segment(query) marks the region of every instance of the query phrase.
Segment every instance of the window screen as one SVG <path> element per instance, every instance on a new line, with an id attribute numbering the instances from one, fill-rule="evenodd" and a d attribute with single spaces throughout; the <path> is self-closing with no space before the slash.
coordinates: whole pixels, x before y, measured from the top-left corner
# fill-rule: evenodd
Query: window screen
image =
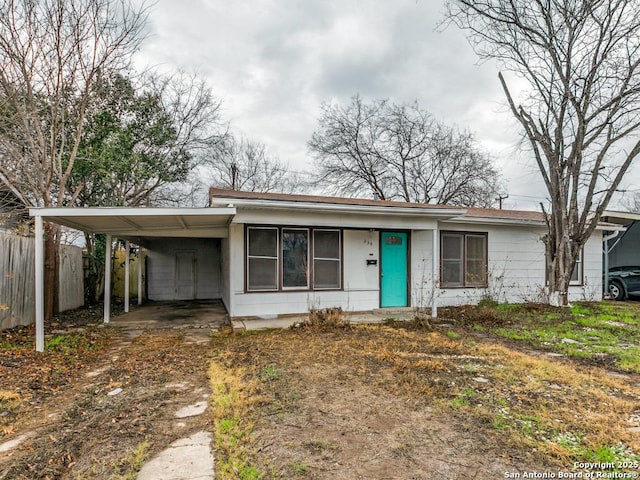
<path id="1" fill-rule="evenodd" d="M 583 255 L 583 251 L 581 250 L 578 255 L 570 280 L 570 284 L 575 285 L 581 285 L 583 282 L 583 263 L 582 259 Z"/>
<path id="2" fill-rule="evenodd" d="M 277 290 L 278 286 L 278 230 L 275 228 L 249 228 L 247 231 L 248 256 L 247 267 L 247 289 L 254 291 Z"/>
<path id="3" fill-rule="evenodd" d="M 247 227 L 247 264 L 246 279 L 247 291 L 276 291 L 290 289 L 324 290 L 341 288 L 342 277 L 341 240 L 342 236 L 340 229 L 326 229 L 271 227 Z"/>
<path id="4" fill-rule="evenodd" d="M 442 232 L 441 237 L 441 286 L 446 287 L 484 287 L 487 283 L 487 233 Z"/>
<path id="5" fill-rule="evenodd" d="M 441 250 L 442 262 L 442 274 L 441 283 L 445 285 L 450 285 L 461 286 L 463 281 L 463 235 L 459 234 L 442 234 Z"/>
<path id="6" fill-rule="evenodd" d="M 470 286 L 484 286 L 486 283 L 486 272 L 487 272 L 485 255 L 486 249 L 486 237 L 483 235 L 465 235 L 466 256 L 465 267 L 465 285 Z"/>
<path id="7" fill-rule="evenodd" d="M 314 289 L 339 289 L 341 286 L 341 258 L 340 231 L 336 230 L 314 230 Z"/>

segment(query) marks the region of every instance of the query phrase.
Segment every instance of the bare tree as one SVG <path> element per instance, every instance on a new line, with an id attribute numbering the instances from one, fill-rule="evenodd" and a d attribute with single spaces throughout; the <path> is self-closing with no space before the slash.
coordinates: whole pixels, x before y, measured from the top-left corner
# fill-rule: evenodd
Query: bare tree
<path id="1" fill-rule="evenodd" d="M 206 169 L 211 179 L 211 184 L 215 187 L 243 191 L 292 193 L 303 190 L 303 183 L 299 176 L 289 171 L 286 164 L 281 161 L 278 157 L 269 155 L 264 144 L 250 140 L 242 139 L 238 140 L 229 135 L 226 142 L 218 148 L 210 151 L 206 162 Z"/>
<path id="2" fill-rule="evenodd" d="M 23 235 L 29 234 L 29 221 L 28 210 L 12 192 L 0 184 L 0 232 L 4 230 L 9 231 Z"/>
<path id="3" fill-rule="evenodd" d="M 59 206 L 73 204 L 80 190 L 68 194 L 67 187 L 82 137 L 85 114 L 92 88 L 105 72 L 117 71 L 125 67 L 142 39 L 146 15 L 145 6 L 135 7 L 129 0 L 0 0 L 0 159 L 0 182 L 26 206 Z M 51 224 L 45 228 L 46 243 L 45 282 L 47 291 L 44 314 L 50 319 L 55 308 L 56 274 L 59 229 Z"/>
<path id="4" fill-rule="evenodd" d="M 640 193 L 636 193 L 631 197 L 626 197 L 622 203 L 623 208 L 632 213 L 636 213 L 636 214 L 640 213 Z"/>
<path id="5" fill-rule="evenodd" d="M 409 202 L 452 204 L 472 206 L 491 206 L 500 187 L 498 174 L 488 155 L 479 150 L 472 135 L 437 122 L 416 103 L 409 105 L 395 105 L 384 99 L 367 104 L 356 95 L 347 106 L 324 104 L 317 129 L 308 144 L 316 159 L 316 175 L 319 183 L 333 193 L 350 196 L 358 196 L 369 192 L 381 199 L 397 199 Z"/>
<path id="6" fill-rule="evenodd" d="M 545 237 L 549 286 L 552 302 L 568 304 L 567 292 L 574 265 L 580 251 L 596 227 L 601 216 L 630 166 L 640 152 L 638 137 L 640 122 L 640 2 L 636 0 L 596 0 L 586 1 L 564 0 L 449 0 L 448 18 L 467 32 L 474 48 L 481 57 L 498 59 L 506 70 L 514 72 L 526 83 L 525 94 L 519 99 L 514 97 L 502 73 L 499 78 L 512 113 L 522 126 L 550 196 L 550 211 L 545 211 L 549 234 Z"/>

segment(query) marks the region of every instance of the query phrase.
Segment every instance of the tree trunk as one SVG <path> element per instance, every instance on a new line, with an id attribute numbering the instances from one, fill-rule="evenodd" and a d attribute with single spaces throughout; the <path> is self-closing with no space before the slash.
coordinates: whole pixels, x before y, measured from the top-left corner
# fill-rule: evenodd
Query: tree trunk
<path id="1" fill-rule="evenodd" d="M 59 269 L 60 235 L 60 226 L 46 222 L 44 230 L 45 249 L 44 282 L 44 316 L 46 321 L 50 321 L 58 311 Z"/>
<path id="2" fill-rule="evenodd" d="M 568 236 L 552 234 L 558 230 L 552 229 L 552 233 L 545 238 L 546 252 L 546 261 L 549 301 L 550 304 L 556 306 L 566 306 L 569 304 L 568 297 L 568 290 L 575 263 L 578 248 L 574 248 L 571 241 Z"/>
<path id="3" fill-rule="evenodd" d="M 87 281 L 85 287 L 85 297 L 88 304 L 97 304 L 103 292 L 104 266 L 104 234 L 91 234 L 85 233 L 85 239 L 87 251 L 88 263 Z"/>

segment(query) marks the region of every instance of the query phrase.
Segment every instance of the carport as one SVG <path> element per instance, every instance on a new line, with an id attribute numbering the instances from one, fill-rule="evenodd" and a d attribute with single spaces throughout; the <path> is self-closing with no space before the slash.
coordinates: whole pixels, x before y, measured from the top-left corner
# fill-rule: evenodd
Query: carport
<path id="1" fill-rule="evenodd" d="M 623 266 L 632 266 L 640 264 L 640 254 L 638 248 L 638 243 L 640 240 L 640 213 L 609 211 L 605 211 L 602 215 L 602 220 L 613 226 L 611 227 L 612 233 L 604 237 L 603 256 L 603 265 L 604 287 L 605 292 L 609 292 L 609 269 L 612 267 Z"/>
<path id="2" fill-rule="evenodd" d="M 47 221 L 85 232 L 106 234 L 104 309 L 104 323 L 110 322 L 111 282 L 111 245 L 113 237 L 125 240 L 125 311 L 129 311 L 129 266 L 130 244 L 143 246 L 153 240 L 164 238 L 187 238 L 191 239 L 204 238 L 228 238 L 228 227 L 236 213 L 236 209 L 230 205 L 225 207 L 193 208 L 140 208 L 118 207 L 74 208 L 30 208 L 30 214 L 35 220 L 35 255 L 36 351 L 44 351 L 44 235 L 43 222 Z M 137 282 L 141 282 L 140 275 Z"/>

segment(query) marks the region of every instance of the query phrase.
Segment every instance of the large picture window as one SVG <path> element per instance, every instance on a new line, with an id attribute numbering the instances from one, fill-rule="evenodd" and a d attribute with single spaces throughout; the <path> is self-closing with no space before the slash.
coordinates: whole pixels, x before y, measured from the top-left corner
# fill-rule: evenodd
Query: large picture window
<path id="1" fill-rule="evenodd" d="M 441 232 L 441 286 L 446 287 L 486 287 L 487 283 L 487 233 L 447 232 Z"/>
<path id="2" fill-rule="evenodd" d="M 341 231 L 336 229 L 289 228 L 281 227 L 247 227 L 246 233 L 247 257 L 246 286 L 247 291 L 314 290 L 340 289 L 342 285 Z"/>
<path id="3" fill-rule="evenodd" d="M 282 284 L 283 288 L 308 288 L 309 284 L 309 280 L 308 249 L 309 245 L 308 236 L 308 230 L 304 229 L 282 229 Z"/>

